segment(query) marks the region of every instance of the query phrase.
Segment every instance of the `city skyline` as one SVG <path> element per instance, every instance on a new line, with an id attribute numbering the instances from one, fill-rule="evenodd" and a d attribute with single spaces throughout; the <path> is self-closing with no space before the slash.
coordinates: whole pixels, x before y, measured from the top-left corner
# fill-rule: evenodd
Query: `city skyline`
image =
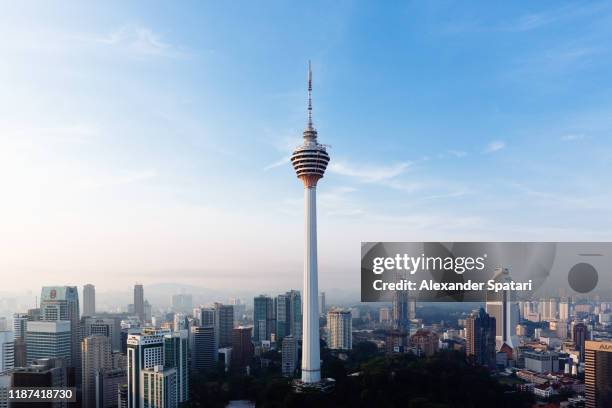
<path id="1" fill-rule="evenodd" d="M 68 15 L 49 5 L 7 4 L 2 17 L 0 46 L 5 62 L 0 69 L 7 97 L 2 99 L 0 178 L 3 187 L 0 271 L 22 277 L 10 286 L 21 291 L 40 284 L 94 284 L 101 292 L 129 287 L 136 280 L 148 285 L 168 281 L 216 289 L 244 285 L 262 291 L 265 277 L 276 277 L 279 288 L 301 285 L 301 238 L 293 233 L 300 228 L 301 193 L 288 166 L 288 157 L 299 141 L 304 117 L 303 66 L 311 58 L 320 86 L 315 115 L 334 156 L 320 194 L 320 288 L 359 287 L 354 266 L 360 241 L 455 240 L 610 240 L 611 199 L 605 188 L 609 164 L 612 99 L 606 87 L 612 61 L 608 39 L 612 7 L 605 3 L 550 3 L 501 5 L 425 4 L 354 6 L 342 3 L 327 7 L 277 5 L 278 10 L 269 17 L 256 5 L 219 9 L 215 4 L 197 5 L 191 11 L 134 5 L 72 5 Z M 373 33 L 369 19 L 384 23 Z"/>

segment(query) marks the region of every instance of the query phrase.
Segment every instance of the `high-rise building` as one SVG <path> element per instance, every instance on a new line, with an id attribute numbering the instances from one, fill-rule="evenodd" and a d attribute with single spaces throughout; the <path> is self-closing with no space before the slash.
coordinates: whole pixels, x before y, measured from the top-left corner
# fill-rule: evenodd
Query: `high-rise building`
<path id="1" fill-rule="evenodd" d="M 134 284 L 133 302 L 134 308 L 134 312 L 138 317 L 143 324 L 146 320 L 145 312 L 144 295 L 144 290 L 142 284 Z"/>
<path id="2" fill-rule="evenodd" d="M 399 330 L 404 330 L 408 329 L 410 325 L 408 301 L 408 291 L 393 291 L 392 305 L 393 327 Z"/>
<path id="3" fill-rule="evenodd" d="M 128 360 L 127 371 L 128 397 L 128 408 L 142 408 L 141 383 L 142 370 L 164 364 L 164 347 L 163 336 L 159 334 L 130 334 L 127 339 L 127 356 Z"/>
<path id="4" fill-rule="evenodd" d="M 321 291 L 319 294 L 319 314 L 321 315 L 325 315 L 326 311 L 326 295 L 324 291 Z"/>
<path id="5" fill-rule="evenodd" d="M 72 363 L 71 342 L 71 322 L 67 320 L 60 320 L 56 321 L 31 321 L 27 323 L 26 338 L 27 360 L 29 364 L 38 359 L 62 358 L 66 367 L 75 367 Z"/>
<path id="6" fill-rule="evenodd" d="M 0 331 L 0 372 L 1 372 L 13 369 L 15 365 L 15 353 L 14 349 L 15 344 L 14 333 L 11 331 Z"/>
<path id="7" fill-rule="evenodd" d="M 575 348 L 580 354 L 580 362 L 585 362 L 585 343 L 587 340 L 589 335 L 588 332 L 588 327 L 583 323 L 578 323 L 573 326 L 572 336 Z"/>
<path id="8" fill-rule="evenodd" d="M 121 391 L 121 387 L 124 387 L 127 392 L 127 381 L 126 370 L 121 368 L 114 368 L 112 369 L 97 372 L 95 378 L 95 388 L 96 408 L 114 408 L 118 406 L 118 395 Z M 127 406 L 127 399 L 126 401 L 126 408 Z"/>
<path id="9" fill-rule="evenodd" d="M 121 347 L 121 323 L 116 319 L 110 318 L 84 317 L 81 321 L 81 327 L 84 338 L 91 335 L 103 335 L 110 338 L 112 350 L 119 350 Z"/>
<path id="10" fill-rule="evenodd" d="M 96 309 L 95 304 L 96 306 L 95 293 L 95 286 L 91 284 L 86 284 L 83 288 L 83 316 L 94 316 L 96 313 Z"/>
<path id="11" fill-rule="evenodd" d="M 282 348 L 281 352 L 282 356 L 282 365 L 281 367 L 282 375 L 286 377 L 293 377 L 294 374 L 297 367 L 298 357 L 298 349 L 297 340 L 293 336 L 289 335 L 283 338 L 282 343 Z"/>
<path id="12" fill-rule="evenodd" d="M 218 348 L 230 347 L 232 343 L 232 330 L 234 326 L 234 313 L 232 305 L 224 305 L 220 303 L 215 303 L 215 328 L 218 335 Z"/>
<path id="13" fill-rule="evenodd" d="M 232 366 L 237 371 L 241 371 L 251 364 L 254 353 L 254 348 L 251 340 L 252 336 L 252 327 L 239 326 L 233 329 L 232 334 Z"/>
<path id="14" fill-rule="evenodd" d="M 327 324 L 329 332 L 329 343 L 328 345 L 330 349 L 343 350 L 348 350 L 352 349 L 352 322 L 351 311 L 344 309 L 334 309 L 327 312 Z"/>
<path id="15" fill-rule="evenodd" d="M 416 319 L 416 299 L 414 298 L 410 298 L 408 304 L 408 317 L 411 321 L 412 320 Z"/>
<path id="16" fill-rule="evenodd" d="M 216 313 L 214 308 L 201 308 L 200 310 L 200 314 L 199 318 L 200 322 L 200 326 L 204 326 L 215 325 L 215 317 Z"/>
<path id="17" fill-rule="evenodd" d="M 387 323 L 391 320 L 390 317 L 390 309 L 387 307 L 383 307 L 379 309 L 379 322 L 382 323 Z"/>
<path id="18" fill-rule="evenodd" d="M 150 368 L 142 369 L 142 406 L 148 408 L 175 408 L 178 406 L 177 391 L 177 373 L 175 368 L 166 368 L 160 365 Z"/>
<path id="19" fill-rule="evenodd" d="M 145 299 L 144 304 L 144 322 L 151 322 L 152 318 L 152 307 L 148 300 Z"/>
<path id="20" fill-rule="evenodd" d="M 565 321 L 569 320 L 570 312 L 570 305 L 567 299 L 562 299 L 560 303 L 559 304 L 559 318 L 561 321 Z"/>
<path id="21" fill-rule="evenodd" d="M 86 337 L 81 344 L 82 350 L 81 354 L 82 358 L 82 404 L 83 408 L 96 408 L 96 377 L 99 372 L 112 369 L 111 351 L 111 342 L 109 337 L 98 334 Z"/>
<path id="22" fill-rule="evenodd" d="M 538 373 L 554 373 L 559 371 L 559 354 L 551 351 L 525 351 L 522 355 L 524 359 L 525 368 Z"/>
<path id="23" fill-rule="evenodd" d="M 209 325 L 207 326 L 195 326 L 191 328 L 191 343 L 190 347 L 191 355 L 191 365 L 194 370 L 203 371 L 212 369 L 218 360 L 218 347 L 216 339 L 215 329 L 215 325 Z"/>
<path id="24" fill-rule="evenodd" d="M 496 322 L 495 318 L 488 315 L 481 307 L 478 313 L 473 313 L 466 319 L 466 356 L 472 356 L 477 363 L 491 368 L 495 368 L 496 346 Z"/>
<path id="25" fill-rule="evenodd" d="M 519 308 L 512 292 L 508 290 L 504 290 L 497 292 L 487 292 L 486 311 L 490 316 L 495 318 L 496 324 L 496 347 L 499 352 L 505 343 L 512 350 L 519 346 L 519 341 L 516 335 L 516 327 L 519 322 Z M 498 268 L 493 279 L 498 282 L 512 282 L 508 268 Z"/>
<path id="26" fill-rule="evenodd" d="M 612 342 L 608 341 L 585 341 L 585 386 L 586 408 L 597 408 L 612 407 Z"/>
<path id="27" fill-rule="evenodd" d="M 0 371 L 0 408 L 9 408 L 9 391 L 11 387 L 12 376 L 12 372 L 7 371 L 3 372 Z"/>
<path id="28" fill-rule="evenodd" d="M 187 313 L 192 310 L 193 306 L 193 299 L 191 294 L 176 294 L 172 296 L 172 310 L 176 312 Z"/>
<path id="29" fill-rule="evenodd" d="M 46 359 L 33 360 L 30 366 L 15 369 L 12 374 L 12 387 L 23 388 L 43 387 L 66 388 L 69 384 L 65 360 L 52 358 Z M 38 403 L 34 402 L 13 402 L 11 408 L 40 408 L 44 407 L 55 408 L 66 408 L 69 404 L 65 402 L 46 403 L 42 402 Z"/>
<path id="30" fill-rule="evenodd" d="M 80 343 L 81 337 L 79 300 L 77 287 L 73 286 L 54 286 L 42 288 L 40 308 L 41 310 L 41 319 L 44 321 L 70 321 L 70 340 L 71 359 L 67 367 L 74 367 L 76 372 L 76 378 L 80 380 L 81 359 L 80 358 Z M 32 359 L 28 354 L 28 360 Z"/>
<path id="31" fill-rule="evenodd" d="M 188 330 L 181 330 L 179 331 L 164 335 L 164 367 L 176 369 L 176 383 L 177 389 L 176 393 L 178 403 L 187 401 L 189 396 L 189 369 L 188 360 L 189 356 L 188 341 Z"/>
<path id="32" fill-rule="evenodd" d="M 13 313 L 13 330 L 15 339 L 25 339 L 26 328 L 27 326 L 27 321 L 29 320 L 29 316 L 24 313 Z"/>
<path id="33" fill-rule="evenodd" d="M 303 295 L 304 299 L 302 340 L 302 382 L 307 384 L 320 382 L 320 353 L 319 332 L 318 289 L 317 240 L 316 197 L 316 187 L 318 180 L 324 176 L 325 170 L 330 159 L 325 146 L 318 143 L 316 130 L 313 126 L 312 117 L 312 73 L 309 63 L 308 80 L 308 120 L 306 128 L 303 133 L 304 143 L 295 149 L 291 157 L 291 161 L 298 177 L 304 184 L 305 219 L 305 247 Z"/>
<path id="34" fill-rule="evenodd" d="M 118 391 L 117 397 L 118 401 L 118 408 L 128 408 L 129 400 L 128 386 L 126 381 L 126 383 L 119 386 Z"/>
<path id="35" fill-rule="evenodd" d="M 254 324 L 253 339 L 256 342 L 260 342 L 266 340 L 271 340 L 271 335 L 275 330 L 274 307 L 274 303 L 271 297 L 264 295 L 260 295 L 254 298 L 254 316 L 253 320 Z"/>
<path id="36" fill-rule="evenodd" d="M 297 339 L 301 339 L 302 323 L 302 305 L 300 291 L 293 290 L 277 296 L 274 301 L 276 329 L 272 331 L 275 332 L 277 342 L 282 343 L 283 336 L 291 335 Z"/>

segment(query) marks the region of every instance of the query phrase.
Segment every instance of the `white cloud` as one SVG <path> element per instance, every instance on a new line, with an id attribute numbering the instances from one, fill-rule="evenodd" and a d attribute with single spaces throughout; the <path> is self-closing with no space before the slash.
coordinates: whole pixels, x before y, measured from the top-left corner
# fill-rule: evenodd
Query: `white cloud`
<path id="1" fill-rule="evenodd" d="M 581 140 L 585 138 L 585 135 L 583 134 L 566 134 L 568 135 L 563 135 L 561 138 L 561 140 L 566 141 L 574 141 Z"/>
<path id="2" fill-rule="evenodd" d="M 271 163 L 264 167 L 264 171 L 266 171 L 288 164 L 290 161 L 290 157 L 288 156 L 286 157 L 284 157 L 275 162 Z"/>
<path id="3" fill-rule="evenodd" d="M 363 182 L 373 183 L 380 182 L 392 179 L 403 173 L 411 164 L 407 162 L 403 162 L 388 166 L 382 165 L 380 166 L 364 165 L 355 166 L 344 161 L 332 161 L 329 166 L 329 171 L 336 174 L 344 176 L 356 178 Z"/>
<path id="4" fill-rule="evenodd" d="M 503 149 L 506 147 L 506 143 L 503 141 L 499 140 L 495 140 L 487 144 L 487 145 L 484 150 L 484 153 L 493 153 Z"/>
<path id="5" fill-rule="evenodd" d="M 82 38 L 100 44 L 107 45 L 128 51 L 139 55 L 169 57 L 177 57 L 186 56 L 187 54 L 176 46 L 164 40 L 163 37 L 155 32 L 150 28 L 138 25 L 126 25 L 117 29 L 106 35 L 102 36 Z"/>

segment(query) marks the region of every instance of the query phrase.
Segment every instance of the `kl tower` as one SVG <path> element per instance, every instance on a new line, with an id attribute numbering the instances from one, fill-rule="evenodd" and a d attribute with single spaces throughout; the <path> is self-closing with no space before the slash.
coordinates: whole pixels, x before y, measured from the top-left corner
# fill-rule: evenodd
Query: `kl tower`
<path id="1" fill-rule="evenodd" d="M 316 206 L 316 184 L 323 176 L 330 158 L 324 145 L 319 144 L 317 140 L 317 132 L 313 126 L 312 117 L 312 69 L 309 61 L 308 70 L 308 120 L 303 135 L 304 143 L 296 148 L 291 157 L 291 161 L 298 177 L 304 184 L 305 226 L 304 268 L 303 287 L 303 294 L 302 367 L 302 374 L 301 381 L 296 381 L 296 391 L 300 392 L 306 389 L 325 390 L 327 381 L 321 382 L 318 297 L 317 235 Z"/>

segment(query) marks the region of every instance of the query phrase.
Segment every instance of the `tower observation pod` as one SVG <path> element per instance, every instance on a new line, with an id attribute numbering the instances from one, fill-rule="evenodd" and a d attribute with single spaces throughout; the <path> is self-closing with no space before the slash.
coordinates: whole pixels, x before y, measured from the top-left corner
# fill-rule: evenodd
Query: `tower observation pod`
<path id="1" fill-rule="evenodd" d="M 317 138 L 317 131 L 313 128 L 312 115 L 312 69 L 309 61 L 308 72 L 308 123 L 303 133 L 304 143 L 296 148 L 291 157 L 291 161 L 298 178 L 303 182 L 304 188 L 305 222 L 305 238 L 303 294 L 302 367 L 302 376 L 296 387 L 297 392 L 306 388 L 315 388 L 324 389 L 326 382 L 321 382 L 320 365 L 319 321 L 318 298 L 317 234 L 316 205 L 316 189 L 317 183 L 323 176 L 330 159 L 325 146 L 318 143 Z"/>

